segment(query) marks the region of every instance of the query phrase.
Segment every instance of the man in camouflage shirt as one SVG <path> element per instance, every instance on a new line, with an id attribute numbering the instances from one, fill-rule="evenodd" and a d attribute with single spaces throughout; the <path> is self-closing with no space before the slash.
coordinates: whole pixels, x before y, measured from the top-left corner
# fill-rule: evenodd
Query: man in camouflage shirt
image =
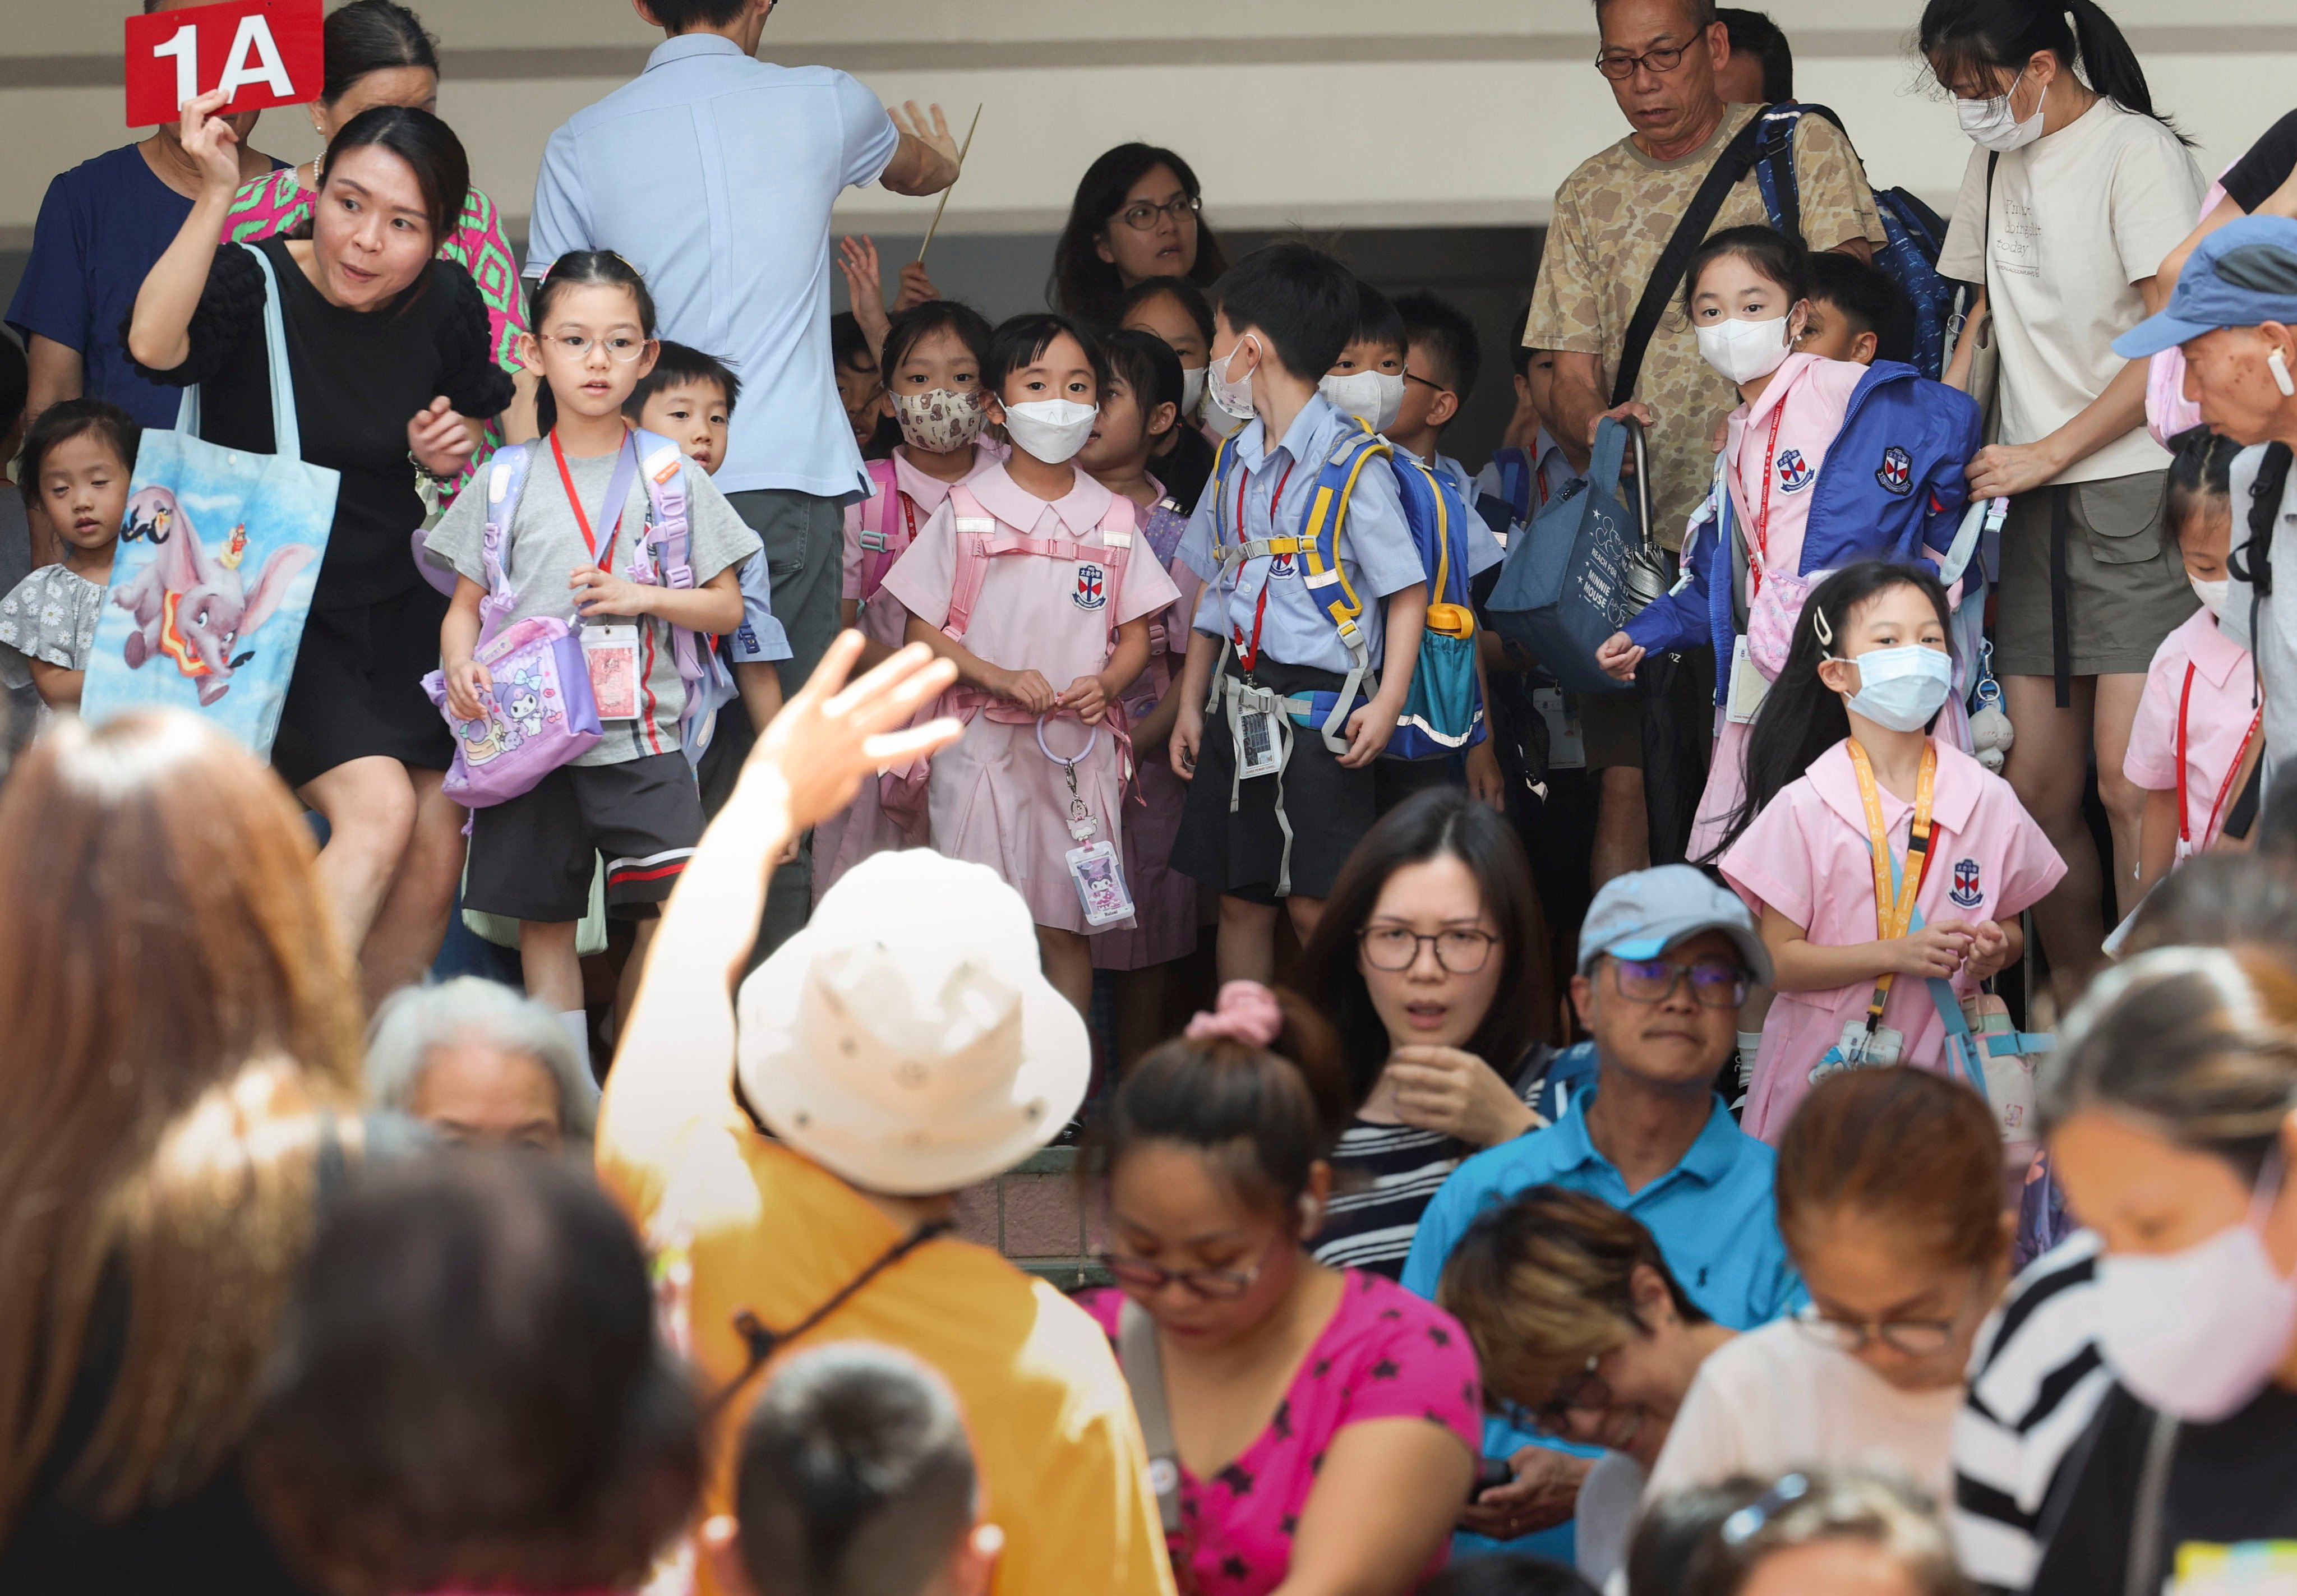
<path id="1" fill-rule="evenodd" d="M 1645 423 L 1656 535 L 1667 548 L 1680 547 L 1686 521 L 1708 488 L 1716 424 L 1738 404 L 1734 387 L 1703 360 L 1679 296 L 1653 333 L 1630 401 L 1613 410 L 1609 401 L 1630 322 L 1659 257 L 1712 165 L 1760 108 L 1725 103 L 1716 86 L 1716 71 L 1730 59 L 1729 37 L 1710 0 L 1596 0 L 1602 70 L 1634 132 L 1581 164 L 1557 192 L 1523 341 L 1556 356 L 1542 419 L 1581 470 L 1599 417 L 1630 415 Z M 1648 863 L 1641 773 L 1640 711 L 1636 694 L 1590 695 L 1581 704 L 1589 768 L 1605 773 L 1593 865 L 1595 884 Z M 1811 115 L 1799 121 L 1792 140 L 1804 234 L 1815 248 L 1840 250 L 1867 260 L 1886 240 L 1873 196 L 1849 142 L 1825 119 Z M 1769 221 L 1756 177 L 1750 172 L 1726 196 L 1709 231 Z"/>

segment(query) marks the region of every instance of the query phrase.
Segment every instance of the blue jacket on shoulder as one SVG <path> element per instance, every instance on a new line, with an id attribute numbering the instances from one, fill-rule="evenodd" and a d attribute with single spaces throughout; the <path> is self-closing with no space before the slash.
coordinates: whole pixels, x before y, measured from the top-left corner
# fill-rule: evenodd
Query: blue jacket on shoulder
<path id="1" fill-rule="evenodd" d="M 1797 575 L 1830 572 L 1867 558 L 1907 563 L 1927 557 L 1935 569 L 1951 545 L 1967 500 L 1966 465 L 1981 445 L 1982 413 L 1971 396 L 1925 377 L 1903 362 L 1877 361 L 1858 383 L 1846 405 L 1843 425 L 1827 451 L 1813 495 Z M 1739 629 L 1733 579 L 1738 560 L 1727 539 L 1737 519 L 1725 494 L 1711 499 L 1683 549 L 1684 580 L 1628 622 L 1625 629 L 1634 643 L 1655 654 L 1711 643 L 1717 662 L 1717 703 L 1727 691 L 1729 666 Z"/>

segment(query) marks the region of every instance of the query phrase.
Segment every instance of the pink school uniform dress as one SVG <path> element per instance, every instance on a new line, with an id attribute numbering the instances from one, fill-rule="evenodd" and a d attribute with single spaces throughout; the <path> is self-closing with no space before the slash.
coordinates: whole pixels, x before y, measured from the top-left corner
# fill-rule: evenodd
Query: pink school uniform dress
<path id="1" fill-rule="evenodd" d="M 908 611 L 881 587 L 885 573 L 947 499 L 951 485 L 918 471 L 906 458 L 906 446 L 896 446 L 888 460 L 866 463 L 880 489 L 869 499 L 845 506 L 841 598 L 857 601 L 856 626 L 869 639 L 897 649 L 904 644 Z M 815 827 L 813 894 L 815 903 L 846 870 L 878 851 L 923 844 L 923 827 L 905 827 L 882 808 L 877 783 L 865 780 L 851 806 Z M 962 481 L 970 482 L 1003 460 L 1002 447 L 985 440 L 976 444 L 973 465 Z M 889 495 L 882 485 L 882 475 L 889 467 L 894 487 Z"/>
<path id="2" fill-rule="evenodd" d="M 2205 850 L 2219 836 L 2242 762 L 2261 727 L 2252 654 L 2221 632 L 2213 615 L 2202 608 L 2165 638 L 2152 662 L 2125 759 L 2124 774 L 2134 785 L 2153 791 L 2177 790 L 2179 800 L 2178 862 Z"/>
<path id="3" fill-rule="evenodd" d="M 1754 663 L 1768 682 L 1783 664 L 1783 644 L 1809 585 L 1798 572 L 1813 491 L 1831 446 L 1841 430 L 1849 399 L 1867 368 L 1804 353 L 1791 354 L 1755 404 L 1741 406 L 1727 417 L 1725 486 L 1733 498 L 1733 514 L 1750 550 L 1746 590 L 1734 596 L 1734 608 L 1750 612 L 1750 643 L 1754 644 L 1755 605 L 1762 581 L 1758 568 L 1785 574 L 1769 596 L 1760 645 L 1753 649 Z M 1726 706 L 1717 711 L 1711 770 L 1695 816 L 1687 857 L 1707 859 L 1721 840 L 1744 791 L 1743 748 L 1751 726 L 1730 720 Z M 1733 561 L 1717 559 L 1717 574 L 1731 571 Z M 1727 679 L 1732 661 L 1716 662 Z"/>
<path id="4" fill-rule="evenodd" d="M 1171 869 L 1169 860 L 1185 806 L 1186 788 L 1160 751 L 1138 760 L 1138 802 L 1125 806 L 1123 855 L 1126 877 L 1136 908 L 1134 926 L 1095 937 L 1091 948 L 1094 967 L 1116 971 L 1143 968 L 1185 957 L 1198 947 L 1199 888 L 1194 879 Z M 1124 699 L 1127 721 L 1137 727 L 1181 679 L 1198 580 L 1176 558 L 1176 551 L 1189 519 L 1151 478 L 1160 501 L 1144 513 L 1139 537 L 1183 595 L 1181 602 L 1152 620 L 1150 662 Z"/>
<path id="5" fill-rule="evenodd" d="M 1839 947 L 1875 941 L 1879 931 L 1866 810 L 1846 739 L 1819 757 L 1802 777 L 1782 789 L 1718 862 L 1722 875 L 1759 916 L 1766 904 L 1805 928 L 1811 942 Z M 1952 918 L 2006 922 L 2046 894 L 2065 873 L 2064 862 L 2003 780 L 1946 742 L 1932 738 L 1937 756 L 1930 866 L 1915 900 L 1923 924 Z M 1766 1019 L 1742 1122 L 1744 1131 L 1774 1146 L 1810 1084 L 1809 1074 L 1840 1039 L 1845 1024 L 1863 1018 L 1875 983 L 1862 982 L 1832 991 L 1778 992 Z M 1944 1028 L 1925 981 L 1900 976 L 1892 983 L 1881 1023 L 1906 1037 L 1901 1062 L 1944 1073 Z M 1877 786 L 1892 853 L 1903 863 L 1914 806 Z M 1958 997 L 1979 990 L 1966 972 L 1954 978 Z"/>
<path id="6" fill-rule="evenodd" d="M 1478 1370 L 1468 1336 L 1450 1315 L 1383 1277 L 1349 1270 L 1339 1305 L 1300 1365 L 1265 1430 L 1207 1482 L 1181 1470 L 1184 1546 L 1173 1549 L 1176 1563 L 1185 1555 L 1203 1596 L 1263 1596 L 1284 1583 L 1296 1533 L 1327 1449 L 1343 1427 L 1376 1419 L 1417 1419 L 1451 1430 L 1472 1456 L 1479 1452 L 1482 1436 Z M 1124 1294 L 1105 1288 L 1077 1299 L 1116 1342 Z M 1440 1569 L 1448 1553 L 1441 1551 L 1427 1573 Z"/>
<path id="7" fill-rule="evenodd" d="M 1031 539 L 1074 552 L 1074 557 L 1019 551 L 990 557 L 958 640 L 977 657 L 1006 670 L 1036 670 L 1057 692 L 1107 665 L 1114 626 L 1158 613 L 1177 601 L 1177 590 L 1159 563 L 1140 554 L 1132 506 L 1080 471 L 1065 498 L 1050 504 L 1015 484 L 1001 463 L 974 479 L 941 506 L 885 579 L 884 588 L 911 613 L 939 628 L 951 626 L 959 535 L 975 535 L 965 501 L 970 498 L 999 544 Z M 1024 895 L 1038 925 L 1086 934 L 1131 924 L 1131 917 L 1096 927 L 1089 923 L 1066 859 L 1081 842 L 1069 829 L 1073 799 L 1065 770 L 1074 770 L 1077 797 L 1097 826 L 1091 841 L 1108 840 L 1122 855 L 1127 747 L 1117 705 L 1098 728 L 1085 728 L 1073 714 L 1057 712 L 1045 720 L 970 689 L 959 688 L 943 705 L 967 720 L 961 741 L 932 757 L 926 785 L 927 831 L 932 846 L 946 855 L 991 866 Z"/>

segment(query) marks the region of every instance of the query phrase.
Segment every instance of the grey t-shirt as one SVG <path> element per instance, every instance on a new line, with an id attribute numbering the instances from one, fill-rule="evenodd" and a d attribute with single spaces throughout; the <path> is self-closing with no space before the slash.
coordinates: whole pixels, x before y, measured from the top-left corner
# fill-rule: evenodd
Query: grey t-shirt
<path id="1" fill-rule="evenodd" d="M 535 448 L 503 557 L 507 580 L 517 597 L 504 624 L 534 616 L 551 616 L 574 626 L 637 626 L 643 677 L 638 718 L 605 722 L 602 742 L 572 762 L 584 766 L 608 765 L 680 748 L 677 725 L 685 704 L 685 691 L 677 670 L 672 629 L 661 620 L 602 615 L 576 618 L 569 580 L 575 569 L 594 563 L 567 498 L 550 450 L 545 443 Z M 704 473 L 687 462 L 684 473 L 690 539 L 689 559 L 696 587 L 760 550 L 761 543 Z M 613 515 L 601 510 L 617 457 L 568 457 L 568 469 L 600 544 L 601 564 L 617 578 L 624 575 L 633 539 L 643 535 L 648 507 L 643 476 L 634 472 L 610 554 L 605 541 L 614 530 Z M 426 547 L 471 580 L 484 585 L 483 536 L 490 471 L 459 496 L 426 539 Z"/>

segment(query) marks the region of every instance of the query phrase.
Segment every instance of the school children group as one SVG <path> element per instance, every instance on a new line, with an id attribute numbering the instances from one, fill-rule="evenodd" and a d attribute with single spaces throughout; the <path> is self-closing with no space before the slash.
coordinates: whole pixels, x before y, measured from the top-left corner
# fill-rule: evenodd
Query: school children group
<path id="1" fill-rule="evenodd" d="M 1216 892 L 1221 975 L 1270 978 L 1280 907 L 1305 940 L 1346 855 L 1379 812 L 1425 785 L 1456 780 L 1496 801 L 1502 780 L 1484 722 L 1487 672 L 1525 668 L 1478 625 L 1469 588 L 1526 530 L 1492 466 L 1482 484 L 1439 448 L 1478 358 L 1472 328 L 1438 299 L 1388 300 L 1306 243 L 1277 243 L 1248 255 L 1204 293 L 1178 277 L 1142 282 L 1099 332 L 1045 313 L 991 325 L 964 304 L 932 299 L 893 316 L 878 361 L 891 443 L 869 462 L 871 495 L 845 511 L 843 612 L 877 656 L 917 640 L 956 662 L 963 741 L 924 767 L 893 770 L 815 835 L 815 896 L 876 851 L 921 844 L 993 867 L 1028 899 L 1055 984 L 1085 1010 L 1095 970 L 1153 971 L 1198 945 L 1199 886 Z M 1980 430 L 1968 397 L 1873 355 L 1888 295 L 1873 268 L 1751 226 L 1717 234 L 1693 258 L 1682 296 L 1704 355 L 1741 392 L 1675 588 L 1604 646 L 1600 662 L 1624 679 L 1647 653 L 1711 645 L 1717 661 L 1716 751 L 1691 850 L 1757 905 L 1778 975 L 1766 1019 L 1741 1036 L 1749 1128 L 1774 1137 L 1813 1079 L 1856 1062 L 1941 1065 L 1946 1038 L 1984 981 L 2021 956 L 2019 917 L 2065 869 L 2006 786 L 1966 750 L 1984 506 L 1968 506 L 1964 470 Z M 455 587 L 440 641 L 443 706 L 459 731 L 458 788 L 473 805 L 466 905 L 519 921 L 526 986 L 583 1029 L 575 934 L 601 859 L 609 910 L 665 899 L 704 819 L 692 772 L 716 703 L 737 690 L 760 724 L 780 701 L 772 660 L 786 657 L 759 543 L 712 484 L 740 381 L 709 353 L 657 341 L 645 282 L 616 255 L 564 255 L 533 293 L 523 356 L 541 374 L 539 442 L 494 453 L 424 539 Z M 2128 757 L 2129 778 L 2150 790 L 2140 890 L 2215 837 L 2256 728 L 2247 654 L 2215 629 L 2230 530 L 2227 444 L 2200 431 L 2183 440 L 2169 507 L 2202 609 L 2161 645 Z M 52 711 L 76 705 L 136 457 L 136 424 L 111 406 L 75 400 L 45 411 L 26 438 L 19 481 L 68 552 L 0 600 L 0 642 Z M 534 668 L 498 670 L 523 621 L 572 605 L 602 722 L 592 742 L 507 795 L 488 788 L 486 763 L 565 732 Z"/>

